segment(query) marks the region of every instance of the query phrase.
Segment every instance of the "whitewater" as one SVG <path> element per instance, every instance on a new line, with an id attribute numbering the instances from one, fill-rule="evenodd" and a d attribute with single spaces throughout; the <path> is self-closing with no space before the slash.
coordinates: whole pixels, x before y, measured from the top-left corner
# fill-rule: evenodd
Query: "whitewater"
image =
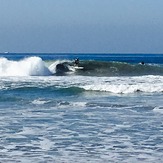
<path id="1" fill-rule="evenodd" d="M 115 55 L 103 54 L 43 54 L 6 54 L 8 55 L 1 54 L 0 61 L 0 145 L 0 162 L 74 162 L 141 162 L 163 162 L 162 156 L 163 148 L 163 105 L 162 101 L 163 97 L 163 68 L 162 55 L 135 54 L 119 54 Z M 81 58 L 79 66 L 83 69 L 75 69 L 73 60 L 77 57 Z M 145 61 L 145 65 L 140 64 L 141 60 Z"/>

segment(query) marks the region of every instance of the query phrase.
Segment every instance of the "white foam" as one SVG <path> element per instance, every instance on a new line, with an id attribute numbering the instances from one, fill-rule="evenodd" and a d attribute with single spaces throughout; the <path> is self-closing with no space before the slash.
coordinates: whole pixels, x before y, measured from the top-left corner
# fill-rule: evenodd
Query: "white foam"
<path id="1" fill-rule="evenodd" d="M 155 107 L 153 110 L 153 111 L 163 114 L 163 106 L 161 107 L 162 106 L 158 107 Z"/>
<path id="2" fill-rule="evenodd" d="M 104 91 L 113 93 L 118 94 L 122 93 L 124 94 L 138 92 L 154 93 L 155 92 L 163 92 L 163 77 L 161 76 L 142 76 L 138 77 L 103 77 L 97 78 L 92 77 L 90 82 L 87 79 L 87 83 L 79 87 L 86 89 L 84 90 L 93 91 Z"/>
<path id="3" fill-rule="evenodd" d="M 72 105 L 76 107 L 82 107 L 86 106 L 87 103 L 85 102 L 73 102 Z"/>
<path id="4" fill-rule="evenodd" d="M 49 75 L 51 74 L 50 70 L 46 67 L 44 63 L 40 57 L 30 57 L 19 61 L 13 61 L 9 60 L 6 58 L 0 58 L 0 76 L 44 76 Z"/>
<path id="5" fill-rule="evenodd" d="M 46 102 L 50 102 L 48 101 L 40 99 L 36 99 L 38 100 L 34 100 L 32 103 L 36 105 L 42 105 L 48 103 Z"/>
<path id="6" fill-rule="evenodd" d="M 113 93 L 118 94 L 126 94 L 138 92 L 149 93 L 162 93 L 163 91 L 163 76 L 151 76 L 153 75 L 145 76 L 139 76 L 125 77 L 121 76 L 117 77 L 98 77 L 82 76 L 78 76 L 74 75 L 76 76 L 50 76 L 45 78 L 44 76 L 37 77 L 29 76 L 20 78 L 18 77 L 13 77 L 1 78 L 0 85 L 1 83 L 0 89 L 5 89 L 9 88 L 5 81 L 13 81 L 11 86 L 14 88 L 20 87 L 21 86 L 21 82 L 27 82 L 26 85 L 27 86 L 32 83 L 32 86 L 38 86 L 42 87 L 54 86 L 59 88 L 63 88 L 76 87 L 81 88 L 87 91 L 101 91 Z M 38 101 L 33 101 L 35 105 L 36 104 L 44 104 L 45 101 L 40 100 Z M 0 65 L 0 72 L 2 72 L 1 76 L 5 73 L 1 68 L 6 66 L 1 64 Z M 37 75 L 40 73 L 36 73 L 35 68 L 32 68 L 33 69 L 30 71 L 34 71 Z M 7 73 L 4 75 L 9 75 L 10 73 L 5 72 Z M 41 70 L 42 75 L 44 74 Z M 21 73 L 18 74 L 21 75 Z M 25 86 L 24 83 L 23 86 Z M 20 62 L 15 62 L 18 63 Z"/>
<path id="7" fill-rule="evenodd" d="M 41 149 L 45 150 L 49 150 L 53 147 L 54 143 L 48 139 L 46 138 L 42 138 L 41 142 L 40 140 L 40 145 Z"/>

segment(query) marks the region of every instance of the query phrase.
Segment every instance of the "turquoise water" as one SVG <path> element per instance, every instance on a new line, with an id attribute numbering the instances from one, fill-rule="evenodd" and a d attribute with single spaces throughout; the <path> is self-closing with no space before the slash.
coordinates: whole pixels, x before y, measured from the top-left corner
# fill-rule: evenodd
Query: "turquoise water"
<path id="1" fill-rule="evenodd" d="M 0 126 L 0 162 L 84 162 L 158 162 L 162 163 L 163 141 L 163 125 L 162 121 L 163 115 L 163 103 L 162 105 L 163 94 L 162 55 L 133 55 L 123 54 L 119 55 L 97 54 L 79 54 L 63 54 L 1 54 L 0 63 Z M 56 74 L 56 66 L 60 64 L 68 67 L 69 71 L 65 71 L 61 74 Z M 84 69 L 78 70 L 73 68 L 73 58 L 80 57 L 80 66 Z M 141 60 L 145 62 L 145 65 L 140 65 Z"/>

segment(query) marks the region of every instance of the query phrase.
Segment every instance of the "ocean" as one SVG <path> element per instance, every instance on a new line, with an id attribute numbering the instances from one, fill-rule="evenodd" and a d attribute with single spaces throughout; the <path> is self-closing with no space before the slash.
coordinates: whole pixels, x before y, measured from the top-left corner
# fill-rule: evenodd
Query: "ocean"
<path id="1" fill-rule="evenodd" d="M 163 54 L 69 54 L 63 53 L 59 54 L 35 53 L 1 53 L 0 56 L 0 162 L 35 163 L 55 162 L 58 163 L 83 163 L 87 162 L 92 163 L 106 163 L 110 162 L 117 163 L 136 163 L 140 162 L 147 163 L 163 163 L 163 156 L 162 158 L 163 149 Z M 79 65 L 74 65 L 74 59 L 79 58 Z"/>

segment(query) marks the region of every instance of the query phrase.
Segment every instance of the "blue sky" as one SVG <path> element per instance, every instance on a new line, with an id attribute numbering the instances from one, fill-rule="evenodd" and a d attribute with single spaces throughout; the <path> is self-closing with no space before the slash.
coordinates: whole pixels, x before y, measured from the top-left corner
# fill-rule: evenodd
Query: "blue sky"
<path id="1" fill-rule="evenodd" d="M 4 51 L 15 52 L 52 52 L 97 53 L 163 53 L 163 0 L 0 0 L 0 52 L 6 52 Z"/>

